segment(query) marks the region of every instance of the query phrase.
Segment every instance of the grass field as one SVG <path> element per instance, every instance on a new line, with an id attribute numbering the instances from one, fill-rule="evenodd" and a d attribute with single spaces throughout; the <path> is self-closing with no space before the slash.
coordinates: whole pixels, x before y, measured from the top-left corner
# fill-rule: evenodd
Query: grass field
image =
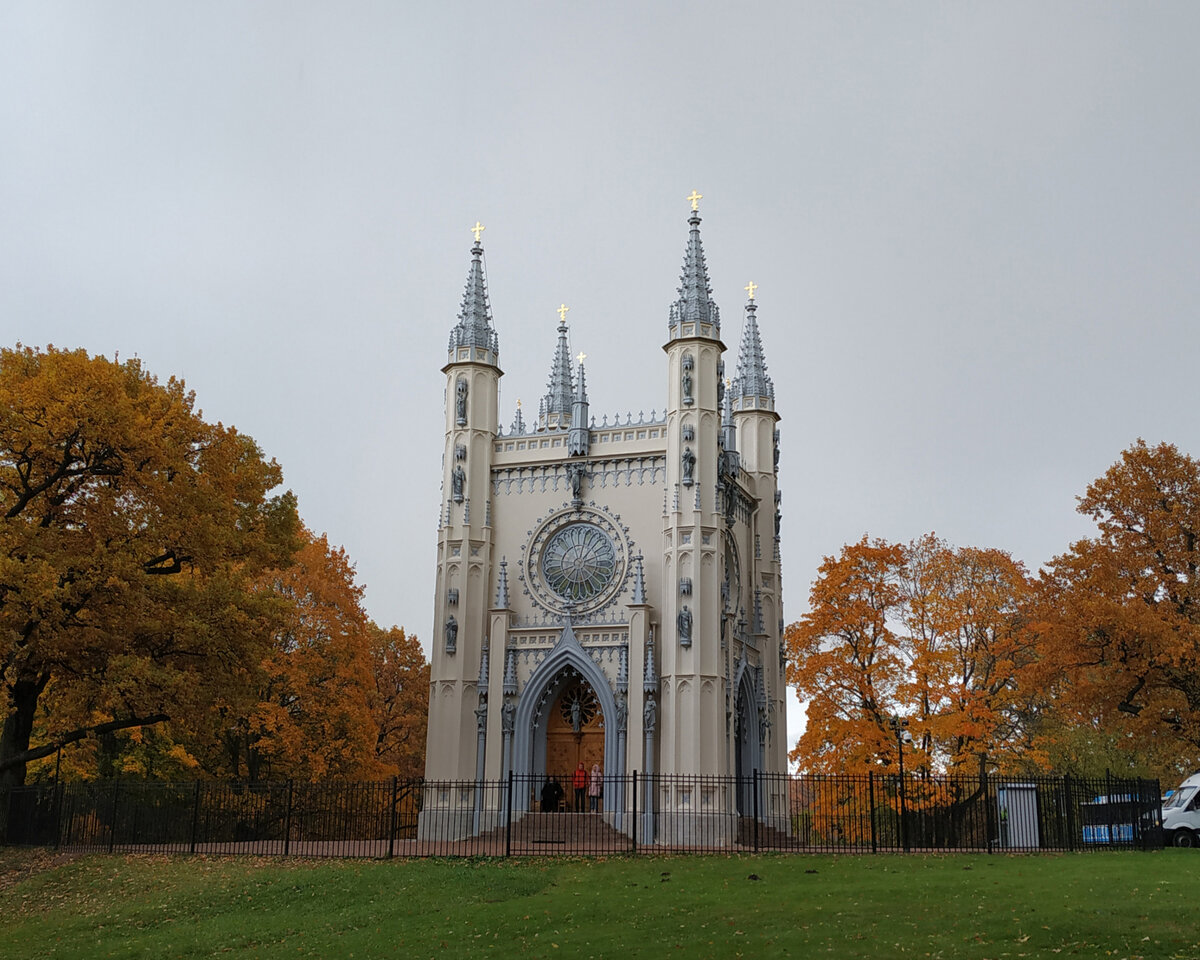
<path id="1" fill-rule="evenodd" d="M 0 851 L 0 958 L 281 958 L 478 957 L 714 957 L 1039 957 L 1200 958 L 1200 854 L 1190 850 L 1168 852 L 1042 856 L 797 856 L 385 862 L 95 856 L 59 861 L 47 853 Z"/>

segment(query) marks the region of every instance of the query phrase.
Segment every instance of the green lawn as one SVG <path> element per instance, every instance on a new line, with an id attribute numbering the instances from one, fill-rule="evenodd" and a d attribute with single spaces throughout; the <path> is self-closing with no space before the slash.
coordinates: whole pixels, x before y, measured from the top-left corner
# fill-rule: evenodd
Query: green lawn
<path id="1" fill-rule="evenodd" d="M 1167 852 L 1041 856 L 787 856 L 479 861 L 404 861 L 382 862 L 92 856 L 58 863 L 49 855 L 0 850 L 0 958 L 324 957 L 331 958 L 512 956 L 533 957 L 829 957 L 1200 957 L 1200 853 L 1189 850 Z"/>

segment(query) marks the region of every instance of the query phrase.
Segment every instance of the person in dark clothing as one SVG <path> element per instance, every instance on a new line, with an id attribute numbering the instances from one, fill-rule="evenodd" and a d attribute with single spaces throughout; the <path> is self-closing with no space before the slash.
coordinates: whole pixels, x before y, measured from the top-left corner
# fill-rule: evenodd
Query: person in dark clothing
<path id="1" fill-rule="evenodd" d="M 548 777 L 541 791 L 541 812 L 557 812 L 565 791 L 555 778 Z"/>

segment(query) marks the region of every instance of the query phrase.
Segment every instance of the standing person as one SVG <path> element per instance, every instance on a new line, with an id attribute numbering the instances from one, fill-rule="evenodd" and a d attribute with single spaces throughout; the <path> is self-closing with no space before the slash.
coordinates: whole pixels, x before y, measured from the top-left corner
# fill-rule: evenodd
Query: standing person
<path id="1" fill-rule="evenodd" d="M 603 777 L 599 764 L 593 764 L 591 770 L 588 790 L 589 804 L 590 812 L 594 813 L 598 812 L 600 798 L 602 793 Z"/>
<path id="2" fill-rule="evenodd" d="M 583 762 L 580 761 L 572 776 L 572 784 L 574 791 L 574 808 L 576 812 L 582 812 L 585 793 L 585 790 L 588 784 L 588 775 Z"/>
<path id="3" fill-rule="evenodd" d="M 543 812 L 557 812 L 563 795 L 563 789 L 559 784 L 557 778 L 552 778 L 548 777 L 541 791 L 541 808 Z"/>

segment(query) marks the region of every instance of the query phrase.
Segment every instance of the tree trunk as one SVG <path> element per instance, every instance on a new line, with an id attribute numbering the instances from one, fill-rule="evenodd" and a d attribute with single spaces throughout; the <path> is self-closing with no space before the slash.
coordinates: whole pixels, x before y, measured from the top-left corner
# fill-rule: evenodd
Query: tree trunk
<path id="1" fill-rule="evenodd" d="M 0 788 L 22 786 L 25 782 L 27 763 L 19 762 L 5 768 L 4 761 L 28 750 L 39 696 L 48 684 L 49 676 L 45 675 L 34 679 L 18 679 L 10 689 L 10 712 L 4 719 L 3 727 L 0 731 Z"/>

